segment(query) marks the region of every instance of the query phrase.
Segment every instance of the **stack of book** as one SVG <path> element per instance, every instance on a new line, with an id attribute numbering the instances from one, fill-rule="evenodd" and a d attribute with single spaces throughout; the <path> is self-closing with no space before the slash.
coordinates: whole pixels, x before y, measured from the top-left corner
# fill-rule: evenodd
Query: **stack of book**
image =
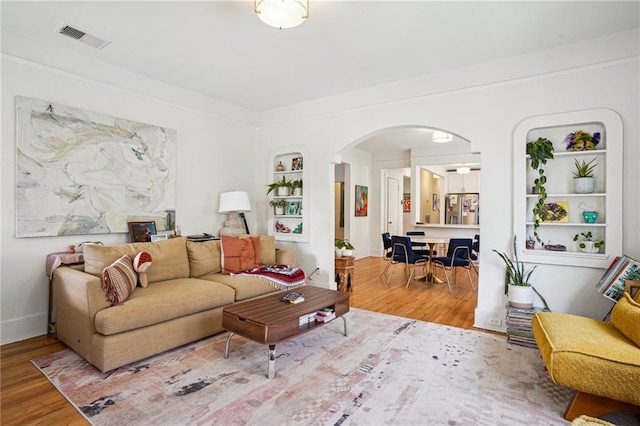
<path id="1" fill-rule="evenodd" d="M 332 308 L 326 308 L 322 310 L 315 313 L 315 320 L 318 322 L 326 323 L 336 318 L 335 313 Z"/>
<path id="2" fill-rule="evenodd" d="M 617 257 L 604 274 L 596 286 L 596 289 L 606 297 L 615 302 L 620 300 L 624 292 L 625 282 L 633 272 L 640 271 L 640 262 L 637 261 L 625 255 Z"/>
<path id="3" fill-rule="evenodd" d="M 538 312 L 548 311 L 547 309 L 539 308 L 524 309 L 520 308 L 508 307 L 507 310 L 506 320 L 507 328 L 507 339 L 508 343 L 523 346 L 532 347 L 536 347 L 536 342 L 532 330 L 532 317 Z"/>
<path id="4" fill-rule="evenodd" d="M 290 292 L 280 297 L 280 301 L 286 302 L 291 304 L 295 304 L 300 303 L 304 301 L 303 293 L 299 292 Z"/>

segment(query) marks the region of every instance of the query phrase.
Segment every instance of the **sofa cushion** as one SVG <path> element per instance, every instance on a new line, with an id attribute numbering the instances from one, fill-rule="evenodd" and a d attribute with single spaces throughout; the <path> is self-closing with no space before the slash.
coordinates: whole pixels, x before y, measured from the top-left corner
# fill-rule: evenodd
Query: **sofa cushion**
<path id="1" fill-rule="evenodd" d="M 105 291 L 107 299 L 114 305 L 120 305 L 127 300 L 136 288 L 138 278 L 133 266 L 131 258 L 126 254 L 123 255 L 112 264 L 108 266 L 103 270 L 102 279 L 102 289 Z"/>
<path id="2" fill-rule="evenodd" d="M 102 270 L 124 254 L 128 254 L 132 258 L 142 251 L 149 252 L 153 259 L 153 266 L 147 273 L 149 283 L 173 279 L 189 277 L 189 262 L 186 247 L 186 240 L 184 237 L 155 242 L 125 244 L 113 246 L 89 245 L 84 247 L 85 272 L 101 277 Z"/>
<path id="3" fill-rule="evenodd" d="M 222 254 L 222 261 L 223 273 L 236 273 L 257 267 L 259 261 L 258 256 L 260 251 L 259 247 L 260 241 L 259 237 L 254 237 L 240 238 L 223 235 L 221 238 Z"/>
<path id="4" fill-rule="evenodd" d="M 634 301 L 629 294 L 625 292 L 620 300 L 614 307 L 611 314 L 610 322 L 614 327 L 625 335 L 629 339 L 639 346 L 639 352 L 640 350 L 640 304 Z M 638 355 L 640 358 L 640 353 Z"/>
<path id="5" fill-rule="evenodd" d="M 235 291 L 235 301 L 239 301 L 266 294 L 277 291 L 275 287 L 267 281 L 261 278 L 241 275 L 209 274 L 200 277 L 200 279 L 213 281 L 227 285 Z"/>
<path id="6" fill-rule="evenodd" d="M 219 283 L 192 278 L 182 278 L 155 283 L 145 288 L 138 288 L 124 304 L 99 311 L 95 317 L 95 326 L 97 331 L 104 335 L 111 335 L 166 321 L 233 303 L 235 294 L 234 289 Z"/>
<path id="7" fill-rule="evenodd" d="M 265 265 L 272 265 L 277 263 L 276 258 L 276 253 L 275 240 L 274 236 L 259 235 L 260 241 L 259 257 L 258 259 L 260 264 Z"/>
<path id="8" fill-rule="evenodd" d="M 186 243 L 189 260 L 190 270 L 190 277 L 199 277 L 208 274 L 214 273 L 216 274 L 222 272 L 221 261 L 221 256 L 220 241 L 216 240 L 209 241 L 199 242 L 188 241 Z"/>
<path id="9" fill-rule="evenodd" d="M 534 316 L 532 323 L 535 339 L 550 376 L 555 383 L 591 394 L 598 395 L 633 404 L 640 405 L 640 395 L 637 391 L 637 383 L 640 383 L 640 348 L 610 324 L 591 318 L 562 313 L 542 312 Z"/>

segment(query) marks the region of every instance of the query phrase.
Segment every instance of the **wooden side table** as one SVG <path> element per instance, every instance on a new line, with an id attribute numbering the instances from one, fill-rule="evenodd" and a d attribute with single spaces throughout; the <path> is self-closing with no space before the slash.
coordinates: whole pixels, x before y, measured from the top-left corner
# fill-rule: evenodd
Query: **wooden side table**
<path id="1" fill-rule="evenodd" d="M 335 257 L 335 268 L 337 288 L 338 291 L 346 292 L 347 291 L 352 292 L 355 279 L 354 266 L 354 262 L 355 258 L 352 256 L 347 257 Z"/>
<path id="2" fill-rule="evenodd" d="M 62 252 L 58 252 L 54 253 L 47 254 L 45 269 L 45 274 L 47 275 L 49 288 L 48 295 L 48 307 L 47 328 L 47 332 L 51 333 L 55 333 L 55 320 L 53 317 L 53 302 L 52 287 L 53 271 L 58 267 L 64 265 L 79 265 L 84 263 L 83 253 L 79 252 L 74 253 Z"/>

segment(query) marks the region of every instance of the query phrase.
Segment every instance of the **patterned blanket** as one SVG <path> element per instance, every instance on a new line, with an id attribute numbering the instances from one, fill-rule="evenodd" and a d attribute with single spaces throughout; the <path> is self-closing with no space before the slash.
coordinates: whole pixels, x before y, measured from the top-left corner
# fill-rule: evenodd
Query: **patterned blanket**
<path id="1" fill-rule="evenodd" d="M 257 276 L 267 281 L 278 289 L 284 289 L 304 285 L 305 281 L 305 272 L 299 268 L 286 265 L 265 265 L 265 266 L 245 271 L 238 274 L 238 275 Z"/>

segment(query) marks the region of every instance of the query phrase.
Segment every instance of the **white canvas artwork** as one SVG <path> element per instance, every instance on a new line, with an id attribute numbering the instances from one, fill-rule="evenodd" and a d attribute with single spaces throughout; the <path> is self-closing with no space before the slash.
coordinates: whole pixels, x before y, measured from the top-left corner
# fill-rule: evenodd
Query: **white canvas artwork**
<path id="1" fill-rule="evenodd" d="M 27 237 L 119 233 L 128 232 L 127 222 L 133 218 L 156 221 L 157 229 L 163 229 L 167 215 L 166 210 L 175 210 L 176 131 L 160 127 L 81 110 L 45 101 L 22 97 L 16 97 L 17 120 L 16 215 L 16 237 Z"/>

